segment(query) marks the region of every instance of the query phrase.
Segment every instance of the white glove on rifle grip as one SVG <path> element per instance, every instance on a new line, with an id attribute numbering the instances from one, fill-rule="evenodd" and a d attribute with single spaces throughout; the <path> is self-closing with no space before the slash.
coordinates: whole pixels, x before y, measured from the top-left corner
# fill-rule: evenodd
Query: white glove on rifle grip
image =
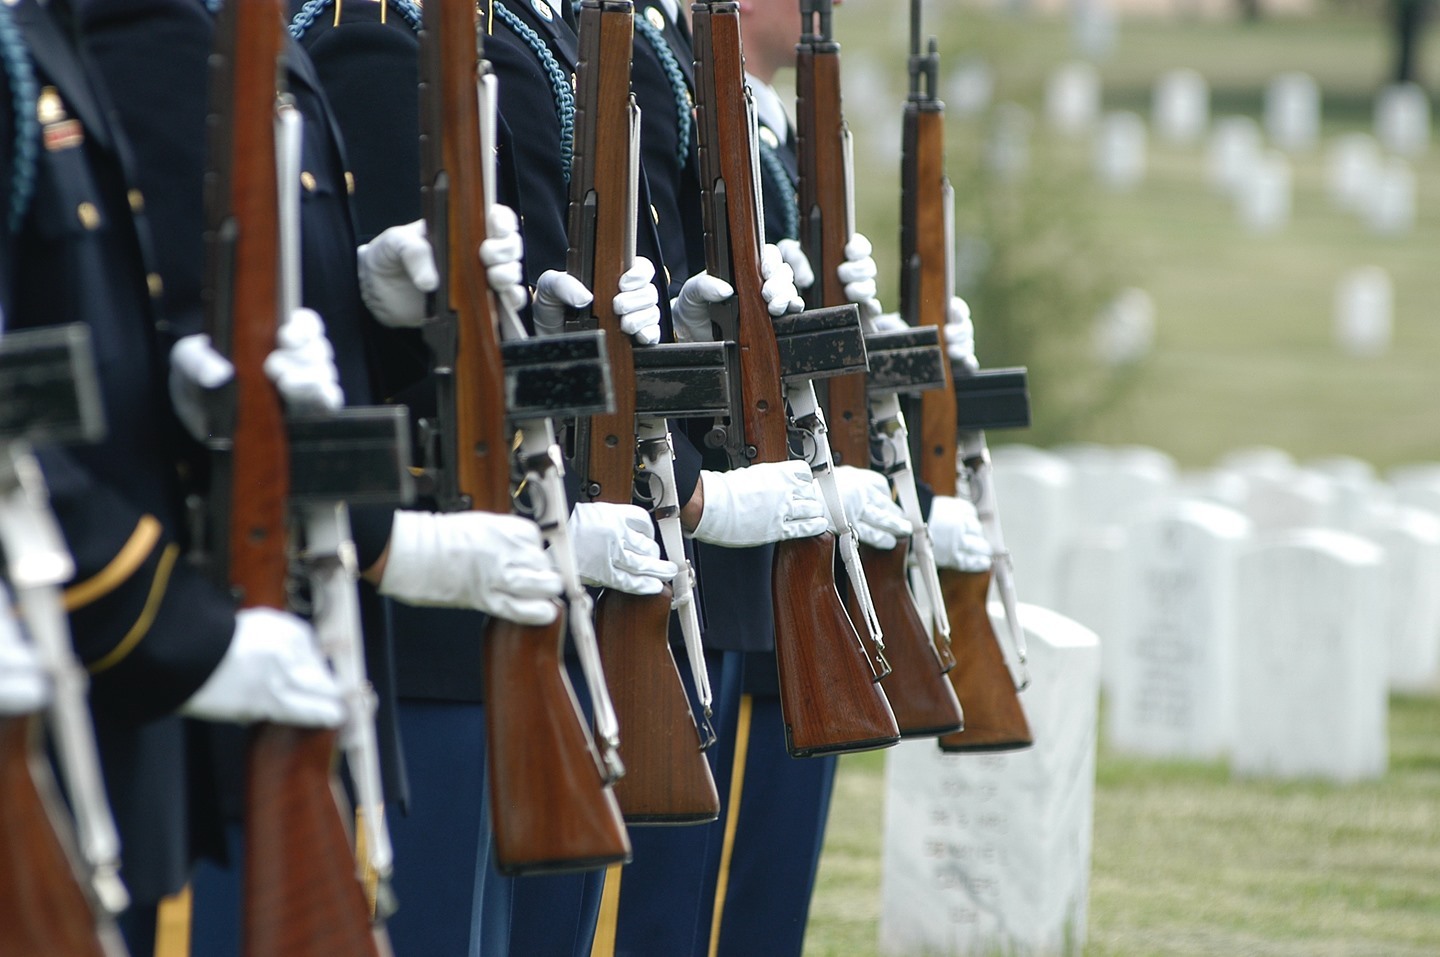
<path id="1" fill-rule="evenodd" d="M 944 330 L 945 343 L 948 356 L 952 361 L 964 363 L 973 371 L 979 368 L 975 353 L 974 330 L 969 307 L 965 300 L 959 297 L 952 297 L 947 308 L 947 320 Z"/>
<path id="2" fill-rule="evenodd" d="M 635 504 L 597 503 L 576 503 L 568 521 L 568 529 L 580 576 L 588 583 L 636 595 L 654 595 L 661 591 L 665 583 L 673 579 L 679 570 L 677 564 L 660 558 L 660 547 L 655 540 L 649 515 Z"/>
<path id="3" fill-rule="evenodd" d="M 714 342 L 714 331 L 709 312 L 710 305 L 725 301 L 734 295 L 734 289 L 728 282 L 701 271 L 685 281 L 678 296 L 671 301 L 672 317 L 676 340 L 682 342 Z"/>
<path id="4" fill-rule="evenodd" d="M 0 715 L 17 715 L 36 712 L 47 703 L 50 695 L 49 680 L 34 649 L 25 639 L 11 608 L 8 595 L 4 587 L 0 585 Z"/>
<path id="5" fill-rule="evenodd" d="M 593 294 L 578 278 L 560 270 L 547 270 L 538 278 L 532 306 L 532 319 L 537 336 L 557 335 L 563 332 L 567 309 L 579 309 L 589 306 L 593 300 Z"/>
<path id="6" fill-rule="evenodd" d="M 691 537 L 712 544 L 729 547 L 743 547 L 822 534 L 829 526 L 825 508 L 806 462 L 788 461 L 781 463 L 763 463 L 721 473 L 701 470 L 700 477 L 703 487 L 703 508 L 701 517 Z"/>
<path id="7" fill-rule="evenodd" d="M 837 268 L 837 275 L 844 288 L 846 299 L 875 314 L 880 311 L 876 298 L 877 294 L 876 278 L 878 274 L 878 267 L 872 256 L 873 246 L 866 236 L 858 232 L 851 235 L 844 248 L 845 260 Z M 869 304 L 874 304 L 873 310 Z"/>
<path id="8" fill-rule="evenodd" d="M 486 269 L 487 281 L 493 293 L 513 310 L 517 311 L 524 307 L 528 299 L 528 293 L 524 285 L 523 259 L 524 249 L 517 216 L 511 207 L 495 203 L 487 215 L 487 238 L 479 245 L 478 254 L 481 263 Z"/>
<path id="9" fill-rule="evenodd" d="M 538 527 L 532 521 L 517 516 L 483 512 L 436 513 L 400 510 L 395 512 L 379 592 L 411 605 L 476 609 L 521 624 L 540 625 L 553 621 L 557 613 L 553 600 L 562 593 L 562 581 L 542 543 Z"/>
<path id="10" fill-rule="evenodd" d="M 992 549 L 985 536 L 974 505 L 967 500 L 950 496 L 934 496 L 927 524 L 930 532 L 937 566 L 968 572 L 983 572 L 992 566 Z"/>
<path id="11" fill-rule="evenodd" d="M 883 550 L 896 548 L 899 537 L 908 537 L 913 530 L 902 509 L 891 498 L 888 480 L 877 471 L 844 465 L 835 467 L 834 473 L 847 517 L 861 543 Z M 832 520 L 831 531 L 839 531 Z"/>
<path id="12" fill-rule="evenodd" d="M 796 240 L 784 237 L 775 244 L 783 260 L 792 270 L 794 285 L 800 290 L 807 290 L 813 285 L 815 278 L 813 269 L 800 243 Z"/>
<path id="13" fill-rule="evenodd" d="M 315 634 L 309 623 L 289 613 L 266 607 L 254 607 L 237 612 L 235 633 L 219 665 L 206 681 L 179 709 L 182 715 L 203 720 L 244 724 L 261 721 L 308 727 L 339 727 L 346 714 L 340 691 L 319 651 Z"/>
<path id="14" fill-rule="evenodd" d="M 432 248 L 428 240 L 424 219 L 388 228 L 357 250 L 357 266 L 362 299 L 369 310 L 381 324 L 394 328 L 408 328 L 422 326 L 427 316 L 425 295 L 438 289 L 439 275 Z"/>

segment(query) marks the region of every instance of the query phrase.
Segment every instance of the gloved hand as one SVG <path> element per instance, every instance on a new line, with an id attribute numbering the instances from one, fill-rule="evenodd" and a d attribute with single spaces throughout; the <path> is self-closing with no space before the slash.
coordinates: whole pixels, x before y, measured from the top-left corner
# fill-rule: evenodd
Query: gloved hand
<path id="1" fill-rule="evenodd" d="M 842 465 L 835 468 L 834 472 L 847 517 L 861 543 L 883 550 L 895 549 L 899 537 L 908 537 L 913 530 L 903 511 L 891 498 L 888 479 L 874 470 Z M 840 531 L 832 519 L 830 526 L 832 531 Z"/>
<path id="2" fill-rule="evenodd" d="M 395 328 L 411 328 L 423 325 L 427 317 L 425 295 L 438 289 L 439 277 L 432 248 L 427 238 L 425 220 L 417 220 L 406 224 L 390 227 L 357 249 L 357 264 L 362 300 L 375 318 L 384 325 Z"/>
<path id="3" fill-rule="evenodd" d="M 528 300 L 528 292 L 524 285 L 523 259 L 524 249 L 517 216 L 511 207 L 496 203 L 487 215 L 487 239 L 480 244 L 478 255 L 482 265 L 486 267 L 487 281 L 494 294 L 514 310 L 522 309 Z"/>
<path id="4" fill-rule="evenodd" d="M 34 650 L 24 638 L 18 623 L 13 616 L 5 589 L 0 586 L 0 715 L 19 715 L 37 711 L 47 703 L 50 694 L 49 681 Z"/>
<path id="5" fill-rule="evenodd" d="M 273 608 L 253 607 L 237 613 L 235 633 L 218 667 L 179 710 L 185 716 L 211 721 L 244 724 L 261 721 L 309 727 L 338 727 L 346 717 L 340 690 L 320 654 L 313 628 L 301 618 Z"/>
<path id="6" fill-rule="evenodd" d="M 896 313 L 885 313 L 869 316 L 864 316 L 866 334 L 885 332 L 901 331 L 911 327 Z"/>
<path id="7" fill-rule="evenodd" d="M 934 497 L 927 523 L 932 538 L 937 566 L 968 572 L 982 572 L 991 567 L 993 553 L 972 503 L 964 499 L 944 495 Z"/>
<path id="8" fill-rule="evenodd" d="M 646 257 L 636 255 L 630 268 L 623 273 L 619 280 L 619 291 L 612 301 L 612 307 L 625 334 L 632 336 L 637 345 L 652 345 L 659 342 L 661 313 L 658 306 L 659 296 L 658 290 L 653 283 L 655 268 L 652 262 Z"/>
<path id="9" fill-rule="evenodd" d="M 974 352 L 974 331 L 968 304 L 961 297 L 951 297 L 947 311 L 947 320 L 944 330 L 944 334 L 947 354 L 952 361 L 963 363 L 973 371 L 979 368 Z"/>
<path id="10" fill-rule="evenodd" d="M 769 314 L 774 317 L 801 310 L 805 307 L 795 283 L 795 274 L 784 258 L 778 247 L 773 244 L 764 244 L 761 249 L 762 297 L 766 303 Z M 811 277 L 813 283 L 813 271 Z"/>
<path id="11" fill-rule="evenodd" d="M 588 307 L 593 300 L 593 293 L 576 277 L 560 270 L 547 270 L 538 278 L 532 308 L 532 317 L 536 334 L 540 336 L 556 335 L 563 332 L 567 310 Z"/>
<path id="12" fill-rule="evenodd" d="M 873 312 L 878 313 L 876 278 L 879 269 L 872 255 L 873 247 L 867 237 L 857 231 L 851 235 L 844 248 L 845 260 L 837 268 L 837 275 L 844 288 L 846 299 L 871 312 L 870 304 L 874 302 Z"/>
<path id="13" fill-rule="evenodd" d="M 562 582 L 543 546 L 537 525 L 518 516 L 481 512 L 434 513 L 415 511 L 395 512 L 379 592 L 412 605 L 472 608 L 521 624 L 540 625 L 553 621 L 557 612 L 552 600 L 561 594 Z"/>
<path id="14" fill-rule="evenodd" d="M 686 279 L 678 296 L 671 301 L 672 316 L 677 342 L 714 342 L 713 326 L 709 316 L 709 305 L 724 301 L 734 295 L 734 289 L 729 283 L 702 271 Z"/>
<path id="15" fill-rule="evenodd" d="M 701 518 L 691 536 L 703 542 L 730 547 L 742 547 L 821 534 L 829 527 L 825 508 L 806 462 L 796 461 L 758 464 L 722 473 L 702 470 L 700 474 L 703 499 Z"/>
<path id="16" fill-rule="evenodd" d="M 295 310 L 277 331 L 277 348 L 265 359 L 264 370 L 279 391 L 288 409 L 293 412 L 310 412 L 339 409 L 344 401 L 332 348 L 319 315 L 310 309 L 301 308 Z M 192 334 L 177 340 L 170 352 L 169 392 L 178 418 L 192 436 L 202 442 L 210 432 L 206 413 L 205 392 L 223 386 L 234 377 L 233 365 L 213 348 L 207 334 Z"/>
<path id="17" fill-rule="evenodd" d="M 812 267 L 800 243 L 795 239 L 783 238 L 775 244 L 781 255 L 784 262 L 791 267 L 795 286 L 800 290 L 807 290 L 813 285 L 815 277 Z"/>
<path id="18" fill-rule="evenodd" d="M 644 510 L 633 504 L 595 503 L 576 503 L 569 518 L 568 527 L 580 575 L 587 583 L 636 595 L 654 595 L 661 591 L 665 582 L 672 580 L 679 570 L 677 564 L 660 558 L 660 547 L 655 540 L 650 518 Z"/>

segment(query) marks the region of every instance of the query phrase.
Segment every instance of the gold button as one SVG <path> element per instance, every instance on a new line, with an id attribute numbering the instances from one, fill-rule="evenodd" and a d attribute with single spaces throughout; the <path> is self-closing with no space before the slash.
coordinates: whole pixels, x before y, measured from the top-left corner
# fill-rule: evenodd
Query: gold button
<path id="1" fill-rule="evenodd" d="M 37 100 L 37 119 L 42 124 L 49 124 L 64 119 L 66 115 L 61 99 L 56 88 L 52 86 L 46 86 L 41 91 Z"/>
<path id="2" fill-rule="evenodd" d="M 302 185 L 306 191 L 313 192 L 316 188 L 316 178 L 309 170 L 300 172 L 300 180 Z"/>
<path id="3" fill-rule="evenodd" d="M 162 277 L 157 273 L 151 272 L 146 277 L 146 282 L 149 293 L 152 298 L 160 298 L 164 290 Z"/>
<path id="4" fill-rule="evenodd" d="M 100 215 L 98 210 L 91 202 L 81 202 L 76 209 L 78 219 L 84 228 L 92 231 L 100 226 Z"/>
<path id="5" fill-rule="evenodd" d="M 130 189 L 127 193 L 127 198 L 132 212 L 139 213 L 143 211 L 144 207 L 144 197 L 140 190 L 136 189 Z"/>
<path id="6" fill-rule="evenodd" d="M 660 221 L 658 211 L 652 203 L 650 206 L 650 210 L 653 222 L 658 226 Z"/>
<path id="7" fill-rule="evenodd" d="M 344 175 L 345 175 L 346 188 L 348 194 L 354 194 L 355 190 L 355 179 L 353 173 L 347 170 Z"/>

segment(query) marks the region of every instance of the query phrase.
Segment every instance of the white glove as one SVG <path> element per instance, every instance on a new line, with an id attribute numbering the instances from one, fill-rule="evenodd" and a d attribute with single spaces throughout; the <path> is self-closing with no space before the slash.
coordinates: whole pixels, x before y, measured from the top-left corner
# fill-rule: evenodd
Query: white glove
<path id="1" fill-rule="evenodd" d="M 3 587 L 0 587 L 0 715 L 15 715 L 32 713 L 43 707 L 49 699 L 49 680 L 34 650 L 24 638 L 18 623 L 12 614 L 8 597 Z"/>
<path id="2" fill-rule="evenodd" d="M 860 542 L 878 549 L 889 550 L 896 547 L 899 537 L 908 537 L 914 530 L 901 509 L 891 497 L 888 479 L 874 470 L 842 465 L 835 468 L 834 472 L 847 518 L 855 530 Z M 833 519 L 830 526 L 832 531 L 839 531 Z"/>
<path id="3" fill-rule="evenodd" d="M 973 370 L 978 370 L 978 363 L 974 353 L 974 331 L 968 304 L 961 297 L 951 297 L 947 311 L 947 320 L 944 331 L 947 354 L 952 361 L 963 363 Z"/>
<path id="4" fill-rule="evenodd" d="M 567 309 L 579 309 L 589 306 L 593 299 L 593 293 L 576 277 L 560 270 L 547 270 L 538 278 L 532 308 L 532 317 L 536 333 L 540 336 L 556 335 L 563 332 Z"/>
<path id="5" fill-rule="evenodd" d="M 799 242 L 793 239 L 785 238 L 780 240 L 775 244 L 781 255 L 784 262 L 791 267 L 795 286 L 801 290 L 808 290 L 813 284 L 815 279 L 813 269 Z"/>
<path id="6" fill-rule="evenodd" d="M 271 608 L 257 606 L 237 613 L 235 633 L 218 667 L 179 710 L 185 716 L 211 721 L 244 724 L 259 721 L 309 727 L 338 727 L 346 716 L 340 690 L 319 652 L 314 631 L 308 623 L 294 615 Z"/>
<path id="7" fill-rule="evenodd" d="M 543 545 L 536 523 L 518 516 L 481 512 L 435 513 L 403 510 L 395 512 L 379 592 L 412 605 L 472 608 L 521 624 L 540 625 L 553 621 L 557 613 L 553 600 L 562 593 L 562 581 Z"/>
<path id="8" fill-rule="evenodd" d="M 935 496 L 927 523 L 932 539 L 937 566 L 968 572 L 982 572 L 991 567 L 993 553 L 972 503 L 967 500 L 949 496 Z"/>
<path id="9" fill-rule="evenodd" d="M 395 328 L 411 328 L 423 325 L 427 317 L 425 295 L 438 289 L 439 275 L 431 245 L 427 239 L 425 220 L 417 220 L 406 224 L 390 227 L 357 249 L 357 266 L 362 299 L 369 310 L 381 324 Z"/>
<path id="10" fill-rule="evenodd" d="M 597 503 L 576 503 L 569 518 L 568 526 L 580 576 L 587 583 L 636 595 L 653 595 L 660 593 L 664 583 L 673 579 L 679 570 L 675 563 L 661 559 L 650 518 L 644 510 L 633 504 Z"/>
<path id="11" fill-rule="evenodd" d="M 762 296 L 772 317 L 778 317 L 787 313 L 799 311 L 805 307 L 796 287 L 795 274 L 784 258 L 778 247 L 772 244 L 765 244 L 761 249 Z"/>
<path id="12" fill-rule="evenodd" d="M 902 331 L 910 328 L 909 324 L 896 313 L 883 313 L 864 317 L 865 325 L 867 334 L 886 332 Z"/>
<path id="13" fill-rule="evenodd" d="M 869 310 L 869 304 L 875 302 L 877 294 L 876 279 L 878 268 L 872 256 L 872 243 L 862 234 L 857 232 L 852 234 L 844 249 L 845 259 L 837 268 L 837 275 L 844 288 L 845 295 L 848 300 Z M 873 311 L 880 311 L 877 303 Z"/>
<path id="14" fill-rule="evenodd" d="M 703 512 L 692 537 L 715 545 L 741 547 L 817 535 L 829 528 L 825 508 L 807 463 L 796 461 L 758 464 L 722 473 L 701 470 Z"/>
<path id="15" fill-rule="evenodd" d="M 653 263 L 646 257 L 636 256 L 630 268 L 619 277 L 619 291 L 612 301 L 612 306 L 624 333 L 631 336 L 638 345 L 653 345 L 660 341 L 660 326 L 659 293 L 653 282 L 655 271 Z"/>
<path id="16" fill-rule="evenodd" d="M 524 249 L 517 216 L 511 207 L 496 203 L 487 215 L 487 239 L 480 244 L 478 256 L 487 273 L 487 281 L 494 294 L 512 309 L 518 311 L 526 304 L 529 295 L 524 285 L 523 259 Z"/>
<path id="17" fill-rule="evenodd" d="M 291 412 L 309 412 L 339 409 L 344 401 L 332 348 L 319 315 L 310 309 L 301 308 L 294 311 L 277 331 L 277 348 L 265 359 L 264 370 L 280 392 Z M 201 442 L 210 436 L 204 392 L 222 387 L 234 377 L 234 366 L 214 349 L 208 336 L 202 333 L 185 336 L 175 343 L 170 352 L 169 392 L 177 416 L 190 434 Z"/>
<path id="18" fill-rule="evenodd" d="M 704 270 L 686 279 L 679 294 L 671 303 L 673 323 L 677 342 L 709 342 L 714 340 L 713 326 L 710 319 L 709 306 L 726 300 L 734 295 L 734 289 L 728 282 L 710 275 Z"/>

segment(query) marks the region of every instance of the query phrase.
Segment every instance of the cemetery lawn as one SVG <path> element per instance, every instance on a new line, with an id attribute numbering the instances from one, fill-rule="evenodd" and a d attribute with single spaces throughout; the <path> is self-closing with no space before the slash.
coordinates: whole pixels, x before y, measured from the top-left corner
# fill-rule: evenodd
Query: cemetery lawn
<path id="1" fill-rule="evenodd" d="M 1390 770 L 1381 781 L 1346 786 L 1233 779 L 1224 765 L 1137 760 L 1101 750 L 1097 766 L 1092 877 L 1086 957 L 1162 957 L 1233 954 L 1291 957 L 1435 955 L 1440 937 L 1440 695 L 1393 697 L 1390 709 Z M 871 957 L 878 954 L 884 751 L 842 758 L 804 953 L 806 957 Z"/>

